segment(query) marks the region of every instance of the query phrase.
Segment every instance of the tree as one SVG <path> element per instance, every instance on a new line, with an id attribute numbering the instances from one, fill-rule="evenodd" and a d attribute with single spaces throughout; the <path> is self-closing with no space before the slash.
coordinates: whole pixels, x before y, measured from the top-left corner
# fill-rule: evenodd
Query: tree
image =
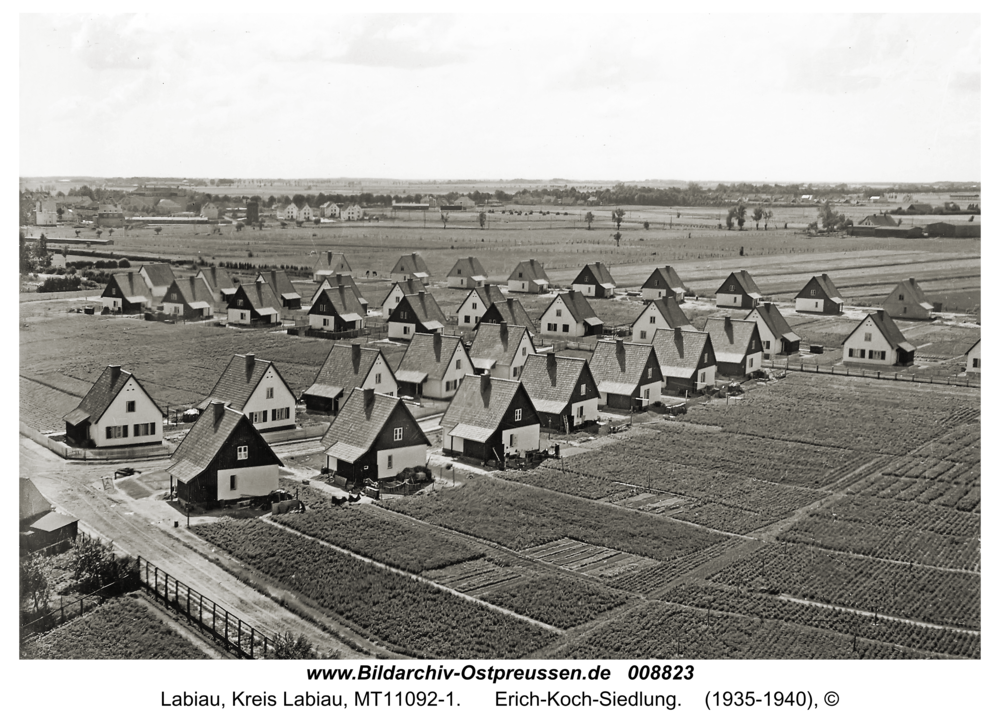
<path id="1" fill-rule="evenodd" d="M 237 222 L 235 225 L 235 230 L 236 232 L 240 232 L 243 230 L 244 226 L 243 222 Z"/>
<path id="2" fill-rule="evenodd" d="M 98 238 L 99 238 L 102 236 L 103 232 L 103 230 L 99 229 L 97 229 L 95 233 Z"/>
<path id="3" fill-rule="evenodd" d="M 286 229 L 287 227 L 287 223 L 283 220 L 281 221 L 280 222 L 280 228 L 282 229 Z"/>
<path id="4" fill-rule="evenodd" d="M 449 219 L 449 214 L 445 212 L 441 212 L 441 220 L 443 223 L 443 228 L 447 229 L 448 217 Z"/>
<path id="5" fill-rule="evenodd" d="M 162 230 L 162 227 L 158 227 L 160 226 L 154 228 L 155 235 L 157 235 L 158 236 Z"/>
<path id="6" fill-rule="evenodd" d="M 770 208 L 765 210 L 764 214 L 765 226 L 765 232 L 768 228 L 768 224 L 773 217 L 773 212 Z"/>
<path id="7" fill-rule="evenodd" d="M 595 218 L 592 212 L 588 211 L 584 218 L 588 226 L 588 230 L 592 230 L 592 224 Z"/>
<path id="8" fill-rule="evenodd" d="M 762 206 L 758 206 L 754 208 L 752 217 L 756 224 L 756 228 L 759 229 L 759 224 L 760 220 L 764 217 L 764 210 Z"/>
<path id="9" fill-rule="evenodd" d="M 818 223 L 821 224 L 824 231 L 832 231 L 837 225 L 843 221 L 843 215 L 838 215 L 833 208 L 829 200 L 825 200 L 818 210 Z"/>
<path id="10" fill-rule="evenodd" d="M 268 659 L 288 660 L 309 659 L 319 659 L 312 646 L 304 634 L 294 635 L 290 630 L 278 635 L 273 640 L 274 647 L 268 653 Z"/>
<path id="11" fill-rule="evenodd" d="M 47 609 L 47 604 L 49 593 L 49 560 L 37 552 L 20 560 L 19 569 L 20 598 L 21 608 L 25 609 L 30 602 L 35 612 Z"/>
<path id="12" fill-rule="evenodd" d="M 620 244 L 620 240 L 622 236 L 620 232 L 621 231 L 616 231 L 616 232 L 613 236 L 616 242 L 616 247 L 621 245 Z"/>
<path id="13" fill-rule="evenodd" d="M 296 194 L 292 197 L 291 202 L 295 204 L 296 206 L 301 208 L 306 202 L 306 197 L 301 194 Z"/>
<path id="14" fill-rule="evenodd" d="M 646 231 L 647 230 L 650 228 L 650 224 L 649 221 L 644 221 L 643 223 L 643 227 Z"/>
<path id="15" fill-rule="evenodd" d="M 479 221 L 480 225 L 481 228 L 485 228 L 486 222 L 486 213 L 482 211 L 481 211 L 478 216 Z"/>
<path id="16" fill-rule="evenodd" d="M 620 227 L 623 221 L 625 214 L 624 210 L 619 207 L 612 212 L 612 216 L 613 222 L 616 226 L 616 230 L 620 232 Z"/>

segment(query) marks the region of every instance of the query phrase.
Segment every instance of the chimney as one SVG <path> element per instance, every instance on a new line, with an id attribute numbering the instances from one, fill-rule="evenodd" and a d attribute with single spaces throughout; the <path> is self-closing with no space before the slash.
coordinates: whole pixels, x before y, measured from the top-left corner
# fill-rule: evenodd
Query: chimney
<path id="1" fill-rule="evenodd" d="M 352 353 L 352 363 L 355 369 L 357 369 L 360 363 L 361 357 L 361 343 L 357 342 L 351 343 Z"/>
<path id="2" fill-rule="evenodd" d="M 440 362 L 441 358 L 442 336 L 440 330 L 435 330 L 433 333 L 433 347 L 436 361 Z"/>
<path id="3" fill-rule="evenodd" d="M 910 284 L 913 285 L 915 284 L 915 278 L 911 277 L 909 280 Z"/>
<path id="4" fill-rule="evenodd" d="M 556 357 L 555 352 L 546 352 L 547 366 L 548 369 L 552 369 L 556 367 Z"/>
<path id="5" fill-rule="evenodd" d="M 116 382 L 121 372 L 121 365 L 110 365 L 109 368 L 111 372 L 111 381 L 113 385 Z"/>
<path id="6" fill-rule="evenodd" d="M 128 274 L 128 279 L 130 290 L 130 294 L 134 288 L 133 273 L 134 275 L 133 271 L 129 271 Z"/>
<path id="7" fill-rule="evenodd" d="M 255 353 L 249 353 L 245 355 L 246 365 L 246 373 L 248 377 L 252 374 L 255 363 Z"/>
<path id="8" fill-rule="evenodd" d="M 328 262 L 328 266 L 332 266 L 332 260 L 333 252 L 329 249 L 327 255 Z"/>
<path id="9" fill-rule="evenodd" d="M 500 336 L 502 341 L 506 344 L 508 336 L 508 327 L 506 321 L 501 321 L 500 326 Z"/>
<path id="10" fill-rule="evenodd" d="M 732 328 L 732 323 L 731 316 L 727 315 L 726 315 L 724 319 L 724 326 L 727 330 Z"/>
<path id="11" fill-rule="evenodd" d="M 682 338 L 682 330 L 680 326 L 678 326 L 672 329 L 674 329 L 674 335 L 675 341 L 680 341 Z"/>
<path id="12" fill-rule="evenodd" d="M 220 422 L 224 414 L 224 410 L 225 406 L 224 402 L 218 401 L 212 401 L 211 406 L 213 413 L 213 421 L 216 425 Z"/>
<path id="13" fill-rule="evenodd" d="M 620 355 L 624 355 L 624 341 L 621 339 L 616 339 L 616 354 Z"/>
<path id="14" fill-rule="evenodd" d="M 256 283 L 256 289 L 257 299 L 262 299 L 262 282 L 258 281 Z"/>
<path id="15" fill-rule="evenodd" d="M 364 408 L 366 409 L 372 406 L 375 396 L 375 392 L 374 388 L 364 388 L 362 392 L 363 392 L 363 400 Z"/>
<path id="16" fill-rule="evenodd" d="M 484 395 L 488 394 L 491 388 L 491 381 L 489 373 L 486 372 L 480 376 L 480 385 L 481 393 Z"/>
<path id="17" fill-rule="evenodd" d="M 278 285 L 277 284 L 277 270 L 271 270 L 270 273 L 271 281 L 271 285 L 273 289 L 277 290 Z"/>
<path id="18" fill-rule="evenodd" d="M 411 253 L 411 257 L 415 263 L 417 257 L 417 253 Z"/>

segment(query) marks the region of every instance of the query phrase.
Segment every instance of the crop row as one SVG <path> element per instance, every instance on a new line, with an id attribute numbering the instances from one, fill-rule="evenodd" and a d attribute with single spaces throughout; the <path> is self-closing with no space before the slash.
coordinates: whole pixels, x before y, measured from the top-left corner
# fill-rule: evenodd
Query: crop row
<path id="1" fill-rule="evenodd" d="M 974 463 L 978 464 L 981 456 L 981 428 L 979 423 L 961 425 L 947 432 L 910 453 L 911 456 L 915 456 L 935 458 L 970 464 Z"/>
<path id="2" fill-rule="evenodd" d="M 949 572 L 915 567 L 911 565 L 861 558 L 804 547 L 784 545 L 769 545 L 730 565 L 709 579 L 718 583 L 776 594 L 781 593 L 799 598 L 924 622 L 975 629 L 980 627 L 980 578 L 978 574 Z"/>
<path id="3" fill-rule="evenodd" d="M 467 600 L 405 575 L 394 573 L 334 550 L 315 541 L 283 530 L 256 519 L 222 519 L 217 522 L 193 527 L 197 534 L 286 587 L 309 598 L 325 610 L 348 621 L 372 636 L 407 653 L 426 658 L 518 658 L 548 643 L 554 635 L 541 628 Z"/>
<path id="4" fill-rule="evenodd" d="M 843 634 L 940 654 L 979 659 L 981 653 L 981 638 L 978 633 L 923 626 L 882 617 L 878 618 L 838 609 L 808 605 L 754 592 L 743 592 L 698 584 L 682 584 L 667 591 L 662 598 L 667 601 L 711 611 L 722 611 L 819 628 Z"/>
<path id="5" fill-rule="evenodd" d="M 629 612 L 629 616 L 608 623 L 570 645 L 560 656 L 570 659 L 637 659 L 658 660 L 713 659 L 891 659 L 916 658 L 921 656 L 883 643 L 858 642 L 851 636 L 805 628 L 779 621 L 754 618 L 716 612 L 699 612 L 666 602 L 650 602 Z"/>
<path id="6" fill-rule="evenodd" d="M 545 575 L 531 578 L 521 578 L 513 583 L 487 593 L 480 598 L 486 601 L 539 621 L 564 629 L 588 622 L 598 615 L 624 604 L 627 599 L 626 595 L 599 585 L 566 577 Z"/>
<path id="7" fill-rule="evenodd" d="M 649 594 L 666 586 L 675 579 L 724 554 L 729 550 L 745 543 L 745 539 L 729 538 L 702 550 L 674 560 L 617 576 L 608 582 L 611 586 L 640 594 Z"/>
<path id="8" fill-rule="evenodd" d="M 560 462 L 548 462 L 533 471 L 527 472 L 510 471 L 500 474 L 503 478 L 546 489 L 593 500 L 601 499 L 614 494 L 623 492 L 624 488 L 621 484 L 602 478 L 579 474 L 573 471 L 567 473 L 557 470 Z"/>
<path id="9" fill-rule="evenodd" d="M 880 525 L 889 528 L 904 528 L 936 533 L 943 536 L 966 537 L 979 537 L 981 529 L 981 515 L 940 508 L 917 503 L 897 501 L 869 496 L 847 495 L 816 512 L 812 516 L 826 516 L 838 520 Z"/>
<path id="10" fill-rule="evenodd" d="M 981 513 L 981 489 L 978 471 L 969 471 L 967 476 L 963 476 L 953 483 L 926 479 L 903 478 L 883 475 L 879 472 L 872 473 L 851 484 L 847 491 L 851 494 L 925 504 L 930 504 L 943 510 L 952 509 L 962 512 Z"/>
<path id="11" fill-rule="evenodd" d="M 515 550 L 520 550 L 565 537 L 659 560 L 666 560 L 702 549 L 722 539 L 720 535 L 668 520 L 540 489 L 522 486 L 498 479 L 480 479 L 458 488 L 448 488 L 425 495 L 381 501 L 380 505 L 431 523 L 492 541 Z"/>

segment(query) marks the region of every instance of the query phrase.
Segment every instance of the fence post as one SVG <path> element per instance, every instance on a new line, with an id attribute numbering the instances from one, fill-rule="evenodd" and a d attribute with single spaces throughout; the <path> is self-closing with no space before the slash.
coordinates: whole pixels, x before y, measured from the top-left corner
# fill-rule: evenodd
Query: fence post
<path id="1" fill-rule="evenodd" d="M 229 616 L 227 611 L 225 618 L 225 642 L 226 650 L 229 651 Z"/>
<path id="2" fill-rule="evenodd" d="M 250 627 L 250 658 L 253 659 L 254 653 L 254 642 L 255 636 L 254 638 L 255 631 L 253 627 Z"/>
<path id="3" fill-rule="evenodd" d="M 154 564 L 154 597 L 159 597 L 158 584 L 158 569 Z"/>

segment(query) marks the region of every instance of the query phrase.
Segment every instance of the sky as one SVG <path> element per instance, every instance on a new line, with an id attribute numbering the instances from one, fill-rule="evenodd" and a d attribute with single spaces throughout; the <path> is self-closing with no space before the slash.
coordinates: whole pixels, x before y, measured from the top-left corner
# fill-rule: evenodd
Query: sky
<path id="1" fill-rule="evenodd" d="M 234 12 L 223 15 L 19 15 L 20 176 L 159 176 L 219 178 L 590 179 L 636 181 L 651 179 L 846 182 L 980 181 L 981 174 L 981 24 L 979 14 L 637 15 L 261 14 Z"/>

